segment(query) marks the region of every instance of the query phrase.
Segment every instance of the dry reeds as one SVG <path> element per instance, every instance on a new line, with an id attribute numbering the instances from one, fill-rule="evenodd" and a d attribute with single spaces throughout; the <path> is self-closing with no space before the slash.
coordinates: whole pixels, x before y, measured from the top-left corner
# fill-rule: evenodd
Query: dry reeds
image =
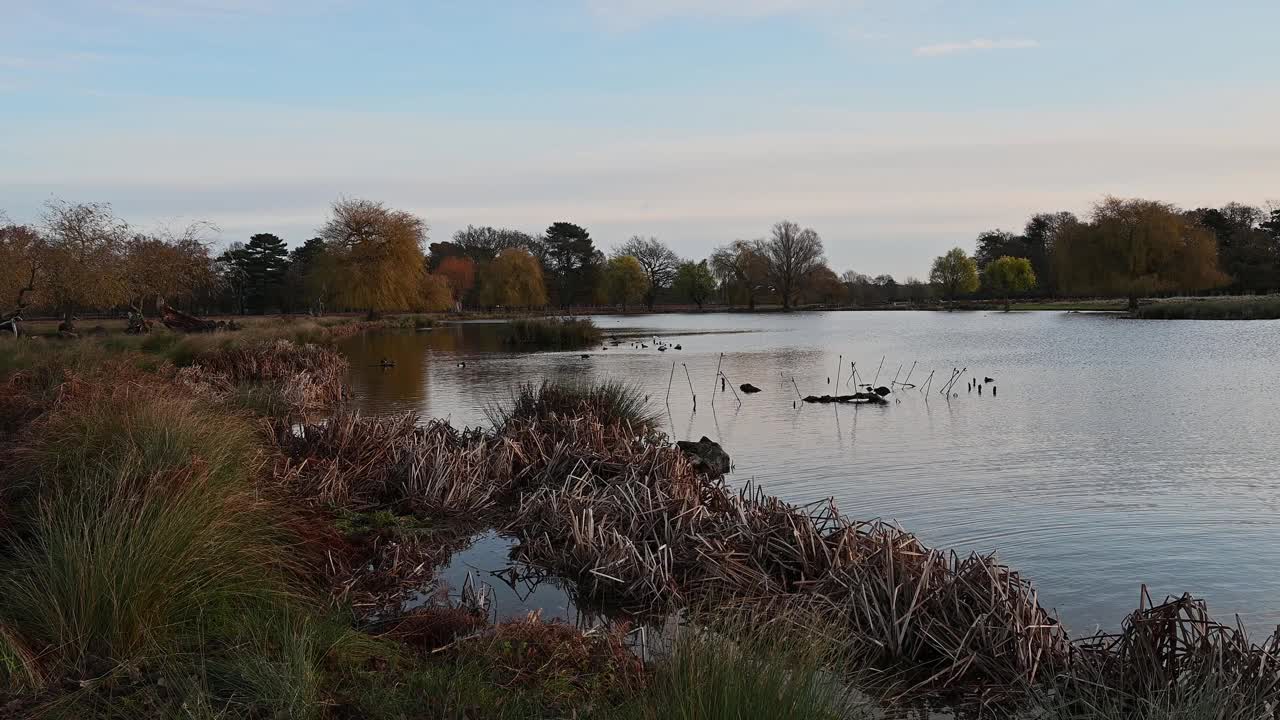
<path id="1" fill-rule="evenodd" d="M 655 434 L 637 431 L 618 415 L 603 423 L 580 398 L 568 403 L 530 388 L 516 409 L 496 417 L 493 432 L 458 431 L 439 421 L 421 427 L 414 416 L 380 420 L 341 415 L 297 434 L 288 450 L 302 494 L 330 503 L 369 503 L 401 507 L 416 514 L 489 519 L 520 539 L 516 558 L 536 568 L 575 581 L 579 595 L 643 613 L 691 607 L 767 604 L 838 622 L 860 662 L 896 673 L 894 693 L 981 692 L 987 699 L 1022 688 L 1092 675 L 1139 695 L 1175 686 L 1189 676 L 1214 674 L 1273 698 L 1280 691 L 1278 639 L 1253 647 L 1240 631 L 1209 622 L 1202 603 L 1186 598 L 1135 613 L 1120 634 L 1073 643 L 1054 616 L 1041 607 L 1032 584 L 988 555 L 961 555 L 931 548 L 895 525 L 850 521 L 829 501 L 797 507 L 748 484 L 738 491 L 697 471 L 689 457 Z"/>

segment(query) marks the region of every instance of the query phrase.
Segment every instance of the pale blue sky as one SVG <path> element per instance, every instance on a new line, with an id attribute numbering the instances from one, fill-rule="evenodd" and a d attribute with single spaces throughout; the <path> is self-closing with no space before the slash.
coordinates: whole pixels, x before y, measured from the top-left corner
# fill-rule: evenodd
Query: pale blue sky
<path id="1" fill-rule="evenodd" d="M 284 0 L 0 0 L 0 207 L 16 220 L 33 221 L 47 198 L 110 201 L 121 215 L 142 226 L 210 219 L 228 242 L 265 230 L 301 243 L 324 221 L 328 203 L 341 194 L 376 198 L 425 216 L 436 240 L 469 223 L 507 225 L 534 232 L 559 219 L 584 223 L 605 249 L 636 233 L 659 236 L 686 256 L 704 257 L 715 244 L 764 235 L 774 221 L 788 217 L 820 231 L 834 269 L 923 276 L 932 256 L 991 227 L 1017 227 L 1035 210 L 1084 210 L 1104 193 L 1148 196 L 1188 205 L 1280 200 L 1280 1 L 1195 2 L 1172 0 L 568 0 L 548 2 Z"/>

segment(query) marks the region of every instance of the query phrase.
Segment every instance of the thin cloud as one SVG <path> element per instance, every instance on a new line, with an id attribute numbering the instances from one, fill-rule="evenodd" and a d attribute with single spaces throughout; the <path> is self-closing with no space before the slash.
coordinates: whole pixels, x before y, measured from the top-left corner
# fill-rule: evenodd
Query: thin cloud
<path id="1" fill-rule="evenodd" d="M 839 0 L 585 0 L 586 7 L 596 19 L 612 26 L 633 26 L 677 18 L 700 18 L 755 19 L 767 17 L 837 9 L 840 5 Z"/>
<path id="2" fill-rule="evenodd" d="M 914 50 L 913 54 L 920 57 L 933 57 L 973 51 L 1030 49 L 1039 47 L 1039 43 L 1035 40 L 1029 39 L 1008 39 L 1002 40 L 980 39 L 968 40 L 970 41 L 934 44 L 918 47 Z"/>

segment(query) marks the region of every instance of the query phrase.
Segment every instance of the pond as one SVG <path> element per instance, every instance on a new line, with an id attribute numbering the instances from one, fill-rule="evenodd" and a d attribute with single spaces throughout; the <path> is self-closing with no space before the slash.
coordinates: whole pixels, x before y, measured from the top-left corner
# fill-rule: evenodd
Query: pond
<path id="1" fill-rule="evenodd" d="M 1146 583 L 1155 597 L 1186 592 L 1208 598 L 1213 615 L 1228 623 L 1237 612 L 1256 635 L 1265 633 L 1280 620 L 1280 451 L 1275 427 L 1280 411 L 1276 358 L 1280 355 L 1280 322 L 1136 321 L 1110 315 L 1042 312 L 836 312 L 830 313 L 597 316 L 604 333 L 640 338 L 648 348 L 623 344 L 574 352 L 516 353 L 503 346 L 500 323 L 459 323 L 424 332 L 362 336 L 348 342 L 356 404 L 367 413 L 414 411 L 461 425 L 485 424 L 485 407 L 509 398 L 514 384 L 551 379 L 618 379 L 639 385 L 661 409 L 671 387 L 665 430 L 675 439 L 713 438 L 734 458 L 733 483 L 754 481 L 793 504 L 833 496 L 848 516 L 894 520 L 933 546 L 994 553 L 1036 583 L 1044 606 L 1056 608 L 1075 636 L 1118 626 Z M 908 375 L 919 385 L 934 371 L 931 391 L 901 390 L 884 407 L 795 404 L 797 393 L 821 395 L 846 386 L 851 361 L 869 383 L 884 358 L 877 385 Z M 764 391 L 738 400 L 714 382 L 718 362 L 733 384 L 752 383 Z M 949 399 L 937 392 L 955 367 L 968 369 Z M 967 378 L 993 378 L 981 395 L 967 388 Z M 653 336 L 681 344 L 683 350 L 656 351 Z M 384 356 L 397 362 L 394 369 L 374 367 Z"/>

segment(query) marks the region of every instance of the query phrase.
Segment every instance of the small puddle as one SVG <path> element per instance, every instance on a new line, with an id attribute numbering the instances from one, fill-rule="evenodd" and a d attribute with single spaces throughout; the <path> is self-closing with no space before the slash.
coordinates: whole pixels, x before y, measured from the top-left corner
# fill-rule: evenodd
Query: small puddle
<path id="1" fill-rule="evenodd" d="M 415 592 L 405 601 L 403 607 L 406 611 L 448 598 L 456 602 L 469 573 L 475 585 L 485 584 L 491 589 L 490 616 L 497 621 L 519 619 L 538 610 L 544 620 L 558 619 L 569 623 L 593 625 L 598 624 L 599 614 L 581 611 L 573 600 L 566 582 L 549 579 L 530 580 L 522 579 L 528 569 L 511 560 L 511 551 L 517 544 L 517 540 L 491 530 L 476 537 L 469 547 L 455 554 L 447 565 L 439 571 L 431 585 Z"/>

